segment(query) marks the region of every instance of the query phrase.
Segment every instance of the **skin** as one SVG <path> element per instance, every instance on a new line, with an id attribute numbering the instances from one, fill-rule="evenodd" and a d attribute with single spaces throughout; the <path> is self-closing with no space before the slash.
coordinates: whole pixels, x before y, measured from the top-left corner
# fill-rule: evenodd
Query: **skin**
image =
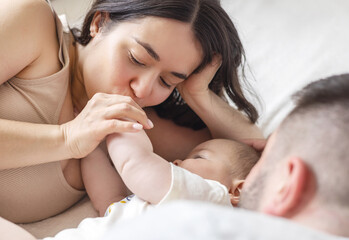
<path id="1" fill-rule="evenodd" d="M 241 200 L 239 206 L 244 208 L 256 211 L 260 210 L 262 200 L 265 191 L 266 179 L 269 173 L 266 163 L 266 155 L 270 150 L 272 143 L 273 139 L 273 135 L 268 139 L 268 143 L 261 157 L 254 167 L 252 168 L 245 181 L 244 187 L 241 194 Z"/>
<path id="2" fill-rule="evenodd" d="M 232 169 L 234 165 L 231 159 L 234 146 L 229 140 L 215 139 L 200 144 L 191 151 L 187 157 L 183 160 L 175 160 L 173 163 L 178 166 L 183 168 L 204 178 L 218 181 L 223 184 L 229 189 L 232 185 L 233 179 L 231 168 Z"/>
<path id="3" fill-rule="evenodd" d="M 271 161 L 268 158 L 271 151 L 278 146 L 276 140 L 277 130 L 269 139 L 261 158 L 251 171 L 245 181 L 244 187 L 241 194 L 240 207 L 278 217 L 285 218 L 302 225 L 328 233 L 341 236 L 349 236 L 347 228 L 347 219 L 348 213 L 341 207 L 328 204 L 320 199 L 317 193 L 317 184 L 316 177 L 310 165 L 303 159 L 294 154 L 292 154 L 278 161 Z"/>
<path id="4" fill-rule="evenodd" d="M 129 134 L 117 134 L 108 136 L 108 147 L 114 166 L 110 162 L 107 156 L 98 148 L 81 162 L 87 191 L 94 206 L 100 216 L 104 216 L 106 209 L 110 204 L 121 200 L 132 193 L 145 200 L 156 205 L 163 198 L 168 191 L 171 184 L 171 167 L 169 162 L 153 152 L 151 143 L 145 133 L 141 131 L 142 132 Z M 222 139 L 213 139 L 200 144 L 192 150 L 184 160 L 178 160 L 173 161 L 174 164 L 200 176 L 206 179 L 216 180 L 225 186 L 231 195 L 231 202 L 233 206 L 237 205 L 244 180 L 238 178 L 233 175 L 233 171 L 236 167 L 235 162 L 239 160 L 234 150 L 236 146 L 233 141 Z"/>
<path id="5" fill-rule="evenodd" d="M 248 121 L 241 113 L 229 107 L 227 103 L 209 91 L 208 84 L 219 67 L 219 58 L 212 62 L 211 66 L 199 74 L 190 75 L 199 64 L 202 52 L 191 31 L 189 25 L 171 20 L 147 18 L 137 21 L 124 23 L 111 28 L 109 32 L 97 27 L 101 18 L 97 13 L 91 25 L 92 42 L 85 47 L 78 44 L 69 46 L 71 81 L 71 87 L 68 91 L 57 124 L 36 124 L 0 119 L 0 150 L 1 154 L 0 169 L 16 168 L 51 162 L 60 161 L 63 173 L 68 183 L 76 189 L 84 189 L 80 166 L 80 159 L 91 153 L 109 134 L 124 132 L 139 132 L 139 126 L 134 123 L 139 123 L 143 129 L 150 129 L 153 125 L 148 121 L 150 115 L 156 127 L 148 132 L 157 152 L 167 159 L 173 160 L 186 154 L 196 145 L 212 137 L 232 138 L 237 140 L 244 139 L 262 138 L 259 129 Z M 52 11 L 44 0 L 4 0 L 0 9 L 0 35 L 7 38 L 0 38 L 0 85 L 13 77 L 29 80 L 50 76 L 62 68 L 57 55 L 59 47 L 57 39 L 55 21 Z M 207 129 L 195 131 L 176 126 L 171 121 L 159 119 L 152 110 L 143 111 L 142 107 L 158 104 L 166 98 L 175 86 L 180 90 L 182 96 L 207 125 Z M 156 52 L 161 61 L 154 60 L 143 47 L 135 41 L 135 37 L 143 43 L 148 43 Z M 161 141 L 165 129 L 168 136 L 176 136 L 171 140 Z M 226 110 L 218 116 L 213 109 L 222 108 Z M 131 61 L 128 49 L 138 61 Z M 185 81 L 180 76 L 184 75 L 188 77 Z M 137 35 L 131 35 L 131 28 Z M 169 90 L 166 85 L 171 85 Z"/>
<path id="6" fill-rule="evenodd" d="M 190 29 L 189 25 L 171 20 L 159 19 L 154 22 L 151 18 L 141 21 L 124 24 L 136 31 L 146 27 L 152 34 L 140 30 L 137 37 L 143 42 L 149 43 L 159 56 L 161 61 L 153 60 L 144 49 L 135 42 L 122 24 L 107 33 L 97 28 L 100 17 L 97 13 L 90 28 L 93 39 L 89 45 L 83 47 L 78 44 L 70 46 L 71 89 L 67 93 L 58 124 L 54 125 L 23 123 L 0 119 L 0 149 L 2 153 L 1 169 L 21 167 L 73 158 L 78 159 L 84 157 L 95 149 L 108 134 L 119 132 L 134 132 L 140 130 L 134 128 L 134 122 L 138 122 L 146 129 L 151 128 L 147 115 L 154 114 L 151 109 L 144 112 L 141 107 L 159 103 L 170 93 L 159 77 L 161 76 L 172 88 L 183 79 L 174 76 L 172 72 L 188 75 L 188 79 L 181 84 L 182 95 L 205 121 L 210 128 L 197 132 L 171 125 L 171 121 L 155 118 L 154 125 L 162 126 L 148 133 L 152 140 L 158 138 L 166 127 L 170 136 L 174 133 L 175 140 L 165 145 L 155 141 L 154 147 L 166 157 L 173 160 L 178 151 L 169 146 L 178 144 L 185 155 L 199 143 L 219 134 L 214 126 L 225 126 L 221 124 L 214 124 L 214 119 L 221 119 L 216 116 L 203 113 L 212 111 L 210 106 L 205 107 L 212 97 L 206 86 L 210 80 L 201 81 L 201 77 L 189 75 L 200 63 L 201 53 Z M 44 0 L 6 0 L 1 11 L 0 22 L 6 22 L 0 32 L 9 38 L 1 38 L 0 56 L 3 62 L 0 68 L 0 84 L 14 76 L 29 80 L 52 75 L 61 68 L 57 54 L 58 46 L 54 19 L 51 9 Z M 238 136 L 240 133 L 231 132 L 229 138 L 253 138 L 261 136 L 259 130 L 237 111 L 234 117 L 237 129 L 246 128 L 246 134 Z M 65 177 L 72 186 L 79 189 L 83 187 L 80 180 L 76 180 L 80 174 L 78 161 L 70 160 L 61 162 Z M 130 61 L 127 49 L 132 50 L 132 52 L 144 66 L 139 66 Z M 149 23 L 156 24 L 156 33 L 161 32 L 164 37 L 153 39 L 155 27 Z M 118 35 L 118 31 L 125 31 L 124 34 Z M 115 70 L 125 68 L 125 72 Z M 147 84 L 139 83 L 146 80 Z M 190 96 L 194 92 L 198 94 Z"/>
<path id="7" fill-rule="evenodd" d="M 130 191 L 142 199 L 156 205 L 167 193 L 171 185 L 171 166 L 169 162 L 153 152 L 152 145 L 145 133 L 141 132 L 134 134 L 127 134 L 129 133 L 110 135 L 107 139 L 108 150 L 115 167 L 121 178 Z M 236 205 L 239 199 L 239 193 L 244 181 L 233 176 L 233 170 L 235 166 L 232 162 L 231 158 L 235 158 L 234 151 L 231 150 L 236 146 L 230 140 L 214 139 L 198 145 L 184 160 L 174 160 L 174 164 L 207 179 L 215 180 L 226 186 L 227 189 L 231 196 L 231 201 L 232 205 Z M 100 181 L 98 186 L 104 186 L 101 182 L 106 182 L 106 175 L 100 176 L 94 179 Z M 104 196 L 110 194 L 109 190 L 105 190 Z M 109 201 L 108 205 L 104 206 L 104 212 L 110 203 Z M 120 197 L 120 194 L 114 194 Z"/>
<path id="8" fill-rule="evenodd" d="M 164 101 L 170 94 L 178 83 L 184 81 L 194 70 L 200 63 L 202 56 L 201 49 L 191 30 L 190 25 L 175 20 L 149 17 L 131 22 L 122 23 L 111 27 L 112 29 L 106 33 L 98 25 L 100 21 L 100 15 L 96 15 L 91 27 L 93 38 L 89 44 L 85 47 L 79 45 L 77 49 L 78 53 L 77 65 L 79 69 L 74 80 L 80 82 L 80 87 L 84 86 L 86 92 L 80 90 L 79 88 L 73 89 L 73 95 L 80 101 L 80 105 L 85 105 L 82 99 L 90 99 L 95 93 L 100 92 L 129 96 L 141 107 L 151 106 L 156 105 Z M 155 56 L 146 50 L 150 47 L 154 52 Z M 80 92 L 86 94 L 82 96 L 79 96 L 74 92 Z M 160 31 L 162 37 L 158 37 Z M 97 61 L 94 59 L 101 59 L 102 61 Z"/>

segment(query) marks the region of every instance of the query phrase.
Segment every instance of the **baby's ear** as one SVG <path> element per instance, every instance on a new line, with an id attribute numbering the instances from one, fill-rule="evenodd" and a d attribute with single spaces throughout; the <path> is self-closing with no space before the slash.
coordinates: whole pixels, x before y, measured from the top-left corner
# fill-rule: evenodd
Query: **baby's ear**
<path id="1" fill-rule="evenodd" d="M 237 207 L 238 203 L 239 203 L 241 191 L 245 180 L 238 179 L 234 179 L 236 180 L 233 180 L 231 187 L 229 190 L 230 199 L 231 203 L 234 207 Z"/>

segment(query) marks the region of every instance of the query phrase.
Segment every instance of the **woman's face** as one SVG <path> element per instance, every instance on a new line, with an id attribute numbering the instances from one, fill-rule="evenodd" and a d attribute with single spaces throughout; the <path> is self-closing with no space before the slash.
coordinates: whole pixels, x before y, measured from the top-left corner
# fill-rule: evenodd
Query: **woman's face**
<path id="1" fill-rule="evenodd" d="M 202 59 L 202 52 L 200 44 L 195 38 L 190 25 L 176 20 L 154 17 L 146 17 L 133 21 L 119 23 L 110 28 L 107 33 L 103 33 L 103 30 L 96 31 L 96 34 L 88 45 L 81 51 L 80 58 L 80 65 L 88 98 L 91 98 L 95 93 L 100 92 L 114 94 L 126 95 L 131 97 L 142 107 L 157 105 L 165 100 L 173 90 L 177 84 L 185 80 L 199 65 Z"/>

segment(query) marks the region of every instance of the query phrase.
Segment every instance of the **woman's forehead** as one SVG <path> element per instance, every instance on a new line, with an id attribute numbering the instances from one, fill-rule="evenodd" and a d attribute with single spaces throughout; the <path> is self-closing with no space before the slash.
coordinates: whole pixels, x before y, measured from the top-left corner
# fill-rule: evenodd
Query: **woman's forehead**
<path id="1" fill-rule="evenodd" d="M 202 57 L 202 49 L 201 45 L 196 38 L 193 32 L 190 24 L 171 19 L 156 17 L 146 17 L 133 21 L 129 21 L 118 24 L 112 30 L 117 34 L 121 34 L 130 41 L 140 43 L 142 45 L 147 47 L 147 51 L 154 57 L 166 62 L 171 62 L 176 66 L 183 71 L 184 69 L 191 72 L 201 63 Z"/>

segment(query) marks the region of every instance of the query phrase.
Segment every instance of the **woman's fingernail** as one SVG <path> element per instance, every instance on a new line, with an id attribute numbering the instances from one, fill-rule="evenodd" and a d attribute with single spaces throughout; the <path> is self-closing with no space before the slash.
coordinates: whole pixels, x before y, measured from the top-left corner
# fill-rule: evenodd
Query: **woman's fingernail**
<path id="1" fill-rule="evenodd" d="M 153 128 L 154 126 L 153 122 L 149 119 L 147 121 L 150 128 Z"/>
<path id="2" fill-rule="evenodd" d="M 142 130 L 143 128 L 144 127 L 140 124 L 138 123 L 134 123 L 136 124 L 133 124 L 133 128 L 137 130 Z"/>

